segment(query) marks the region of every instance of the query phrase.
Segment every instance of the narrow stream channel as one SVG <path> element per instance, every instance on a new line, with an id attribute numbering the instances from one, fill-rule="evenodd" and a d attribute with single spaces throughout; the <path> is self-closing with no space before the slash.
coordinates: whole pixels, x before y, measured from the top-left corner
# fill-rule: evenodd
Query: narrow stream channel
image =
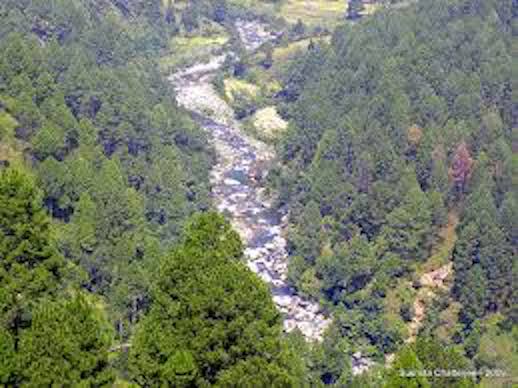
<path id="1" fill-rule="evenodd" d="M 257 176 L 268 174 L 261 170 L 269 167 L 275 155 L 273 150 L 263 143 L 251 138 L 242 132 L 240 125 L 234 118 L 234 111 L 216 92 L 211 81 L 224 61 L 225 55 L 214 57 L 207 63 L 194 65 L 170 76 L 170 80 L 175 87 L 179 104 L 195 114 L 195 118 L 210 135 L 217 153 L 218 161 L 211 171 L 211 181 L 213 201 L 218 210 L 228 215 L 234 227 L 239 233 L 246 247 L 245 253 L 249 268 L 263 279 L 270 286 L 274 303 L 284 315 L 284 330 L 288 332 L 298 328 L 308 341 L 320 341 L 324 331 L 331 321 L 322 312 L 318 304 L 297 294 L 287 281 L 288 256 L 283 231 L 286 225 L 286 216 L 272 207 L 271 202 L 265 195 L 265 188 Z"/>

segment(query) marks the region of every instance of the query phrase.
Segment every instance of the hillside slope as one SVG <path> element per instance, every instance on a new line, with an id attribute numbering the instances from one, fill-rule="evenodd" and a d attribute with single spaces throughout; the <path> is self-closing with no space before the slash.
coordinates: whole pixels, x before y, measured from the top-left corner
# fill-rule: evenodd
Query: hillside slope
<path id="1" fill-rule="evenodd" d="M 279 205 L 289 207 L 292 227 L 289 242 L 292 257 L 290 271 L 292 281 L 301 292 L 327 299 L 336 317 L 336 343 L 345 338 L 351 349 L 360 349 L 376 358 L 398 349 L 404 338 L 404 329 L 385 315 L 385 297 L 399 284 L 412 283 L 413 275 L 441 239 L 440 231 L 446 223 L 448 209 L 461 208 L 457 242 L 453 249 L 454 282 L 450 297 L 461 305 L 455 333 L 445 341 L 461 349 L 470 361 L 479 367 L 475 351 L 467 348 L 474 329 L 485 316 L 497 312 L 505 317 L 501 326 L 508 334 L 512 324 L 512 266 L 514 253 L 511 214 L 516 217 L 516 199 L 512 191 L 510 9 L 506 1 L 442 1 L 435 2 L 422 1 L 402 9 L 383 10 L 353 26 L 345 25 L 335 30 L 331 43 L 314 45 L 284 73 L 282 115 L 291 123 L 279 146 L 283 165 L 271 178 L 272 187 L 280 191 Z M 401 321 L 411 321 L 415 313 L 410 289 L 401 301 Z M 338 381 L 341 372 L 333 371 L 330 380 Z M 437 300 L 440 305 L 448 300 L 448 295 Z"/>

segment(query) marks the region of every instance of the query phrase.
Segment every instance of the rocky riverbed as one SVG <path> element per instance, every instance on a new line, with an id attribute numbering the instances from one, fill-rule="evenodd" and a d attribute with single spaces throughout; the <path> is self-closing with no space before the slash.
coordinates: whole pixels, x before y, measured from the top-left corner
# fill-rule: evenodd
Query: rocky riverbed
<path id="1" fill-rule="evenodd" d="M 218 94 L 210 82 L 226 57 L 219 56 L 204 64 L 197 64 L 174 74 L 169 78 L 176 90 L 178 103 L 195 114 L 196 119 L 210 135 L 217 153 L 218 161 L 211 173 L 212 197 L 218 210 L 228 215 L 233 225 L 240 235 L 246 247 L 245 252 L 248 266 L 270 286 L 274 303 L 284 315 L 284 329 L 288 332 L 298 328 L 309 341 L 321 340 L 324 331 L 331 322 L 330 318 L 323 314 L 318 303 L 300 296 L 287 282 L 288 257 L 286 249 L 286 241 L 283 235 L 287 220 L 286 215 L 272 207 L 271 201 L 265 194 L 264 179 L 275 156 L 273 150 L 263 143 L 251 138 L 243 133 L 231 107 Z M 251 48 L 255 47 L 256 43 L 246 45 Z"/>

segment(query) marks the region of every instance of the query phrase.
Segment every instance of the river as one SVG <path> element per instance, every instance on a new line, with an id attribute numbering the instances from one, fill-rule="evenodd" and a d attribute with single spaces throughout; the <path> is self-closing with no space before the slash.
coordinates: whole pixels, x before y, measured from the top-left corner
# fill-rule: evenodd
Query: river
<path id="1" fill-rule="evenodd" d="M 284 316 L 284 331 L 289 332 L 298 328 L 308 341 L 321 341 L 323 333 L 332 320 L 322 312 L 318 303 L 299 295 L 287 280 L 288 258 L 284 233 L 288 217 L 272 205 L 271 199 L 267 197 L 263 179 L 275 159 L 274 149 L 242 132 L 239 122 L 235 120 L 232 108 L 219 96 L 211 82 L 223 63 L 226 55 L 216 56 L 206 63 L 198 63 L 175 73 L 169 77 L 175 88 L 177 103 L 193 113 L 195 118 L 209 135 L 217 155 L 217 163 L 213 167 L 211 173 L 211 184 L 213 201 L 218 210 L 228 216 L 233 226 L 239 233 L 246 247 L 245 252 L 248 267 L 265 281 L 270 287 L 274 303 Z M 252 50 L 256 45 L 248 43 Z"/>

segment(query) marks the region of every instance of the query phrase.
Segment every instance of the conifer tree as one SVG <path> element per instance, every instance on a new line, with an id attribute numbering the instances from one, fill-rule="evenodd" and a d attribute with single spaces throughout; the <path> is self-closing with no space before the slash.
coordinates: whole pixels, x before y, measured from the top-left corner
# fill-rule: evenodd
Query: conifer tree
<path id="1" fill-rule="evenodd" d="M 55 302 L 43 301 L 34 311 L 30 328 L 22 332 L 17 356 L 19 367 L 20 380 L 24 386 L 52 386 L 56 385 L 65 386 L 106 386 L 113 382 L 113 371 L 108 360 L 108 351 L 112 340 L 111 327 L 88 303 L 82 296 L 76 296 L 69 300 L 61 299 Z"/>
<path id="2" fill-rule="evenodd" d="M 130 356 L 130 364 L 134 380 L 141 385 L 149 386 L 166 385 L 182 387 L 187 386 L 204 386 L 210 384 L 217 386 L 242 386 L 257 381 L 269 386 L 278 382 L 294 384 L 297 380 L 290 370 L 291 362 L 283 354 L 284 343 L 280 340 L 280 315 L 271 301 L 267 287 L 240 262 L 242 249 L 240 239 L 221 216 L 210 213 L 195 216 L 186 228 L 182 245 L 162 261 L 157 281 L 154 286 L 151 310 L 141 323 L 136 334 Z"/>
<path id="3" fill-rule="evenodd" d="M 49 217 L 42 206 L 42 195 L 29 175 L 19 170 L 7 169 L 0 172 L 0 366 L 0 383 L 10 386 L 62 385 L 71 386 L 80 384 L 103 385 L 112 381 L 111 368 L 108 362 L 108 348 L 111 342 L 107 324 L 98 319 L 95 312 L 83 298 L 75 297 L 68 302 L 65 292 L 65 262 L 56 249 Z"/>
<path id="4" fill-rule="evenodd" d="M 432 216 L 430 202 L 426 195 L 421 189 L 418 184 L 414 174 L 412 173 L 409 180 L 410 184 L 408 190 L 403 199 L 401 205 L 394 209 L 387 217 L 387 225 L 383 228 L 382 233 L 386 240 L 391 251 L 408 260 L 422 260 L 426 258 L 426 252 L 423 244 L 426 240 L 429 233 Z"/>
<path id="5" fill-rule="evenodd" d="M 31 310 L 42 298 L 57 295 L 63 286 L 62 279 L 64 272 L 64 261 L 55 247 L 49 218 L 42 206 L 42 194 L 35 185 L 34 181 L 27 173 L 13 169 L 7 169 L 0 172 L 0 322 L 2 326 L 16 335 L 19 329 L 26 325 Z"/>

